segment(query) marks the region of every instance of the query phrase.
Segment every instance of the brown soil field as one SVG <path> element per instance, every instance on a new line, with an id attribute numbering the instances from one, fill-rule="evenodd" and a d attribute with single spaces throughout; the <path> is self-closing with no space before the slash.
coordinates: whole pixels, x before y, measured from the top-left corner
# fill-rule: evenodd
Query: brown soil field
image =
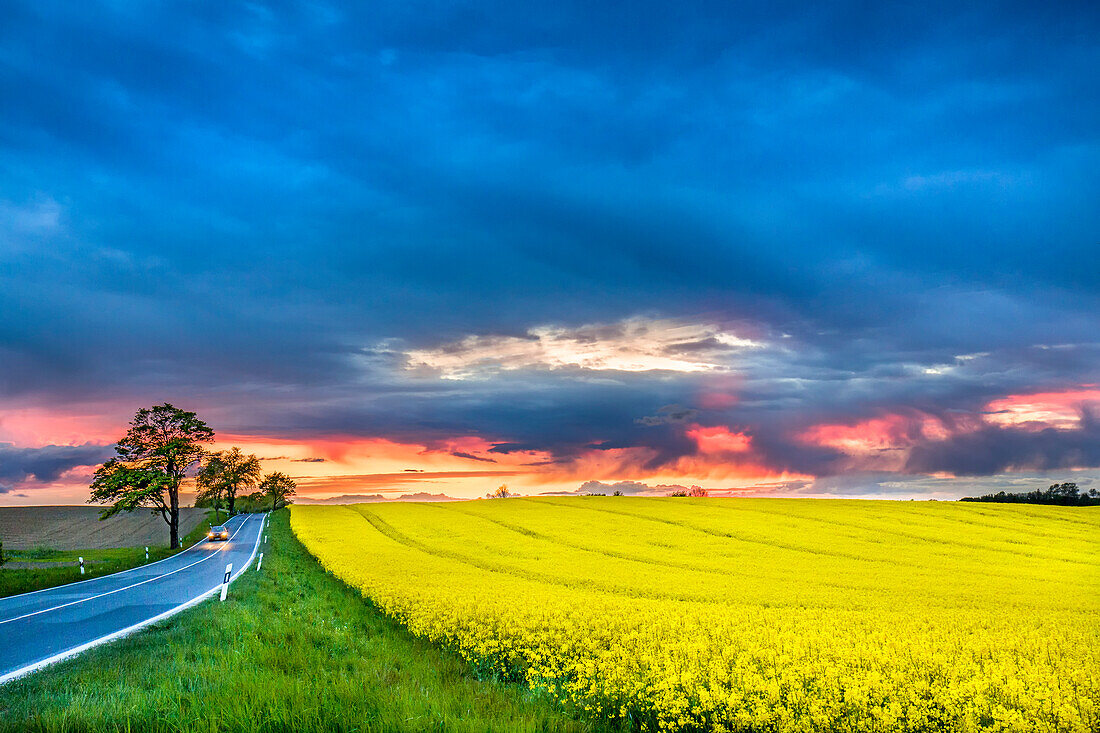
<path id="1" fill-rule="evenodd" d="M 153 514 L 147 510 L 136 510 L 129 514 L 121 514 L 102 521 L 98 519 L 100 508 L 93 506 L 40 506 L 36 507 L 0 507 L 0 540 L 6 550 L 22 550 L 43 547 L 60 550 L 93 549 L 144 546 L 167 546 L 169 540 L 168 527 L 159 514 Z M 205 517 L 206 509 L 182 508 L 180 512 L 179 537 L 185 537 Z"/>

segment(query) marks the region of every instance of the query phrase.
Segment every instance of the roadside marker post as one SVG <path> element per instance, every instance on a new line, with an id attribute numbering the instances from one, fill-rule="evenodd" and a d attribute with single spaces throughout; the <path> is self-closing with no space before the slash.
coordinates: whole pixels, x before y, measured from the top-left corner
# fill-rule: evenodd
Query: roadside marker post
<path id="1" fill-rule="evenodd" d="M 149 559 L 149 549 L 146 545 L 145 550 L 145 560 L 148 561 Z"/>
<path id="2" fill-rule="evenodd" d="M 257 567 L 257 571 L 259 571 L 262 565 L 263 555 L 262 551 L 259 555 Z"/>
<path id="3" fill-rule="evenodd" d="M 232 563 L 228 563 L 226 567 L 221 592 L 220 600 L 225 602 L 227 595 L 228 587 L 232 571 Z"/>
<path id="4" fill-rule="evenodd" d="M 84 560 L 82 556 L 78 557 L 80 568 L 80 574 L 83 575 L 85 574 Z"/>

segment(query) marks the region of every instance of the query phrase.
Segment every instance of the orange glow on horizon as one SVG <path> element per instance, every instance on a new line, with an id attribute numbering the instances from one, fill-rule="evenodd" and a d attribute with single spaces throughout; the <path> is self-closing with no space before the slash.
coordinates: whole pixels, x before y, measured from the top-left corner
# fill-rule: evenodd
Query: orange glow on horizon
<path id="1" fill-rule="evenodd" d="M 813 476 L 793 473 L 771 466 L 755 448 L 750 429 L 693 422 L 675 427 L 696 446 L 694 453 L 664 456 L 655 448 L 644 446 L 601 448 L 599 444 L 557 457 L 546 451 L 491 452 L 496 442 L 482 435 L 459 435 L 420 441 L 333 435 L 287 438 L 219 431 L 213 449 L 238 448 L 261 458 L 264 472 L 280 470 L 299 481 L 301 496 L 321 498 L 346 494 L 380 494 L 388 497 L 425 493 L 465 498 L 480 497 L 503 483 L 522 495 L 575 491 L 586 481 L 635 481 L 651 485 L 701 485 L 713 491 L 761 491 L 762 486 L 814 480 Z M 1075 389 L 1006 395 L 990 401 L 980 413 L 961 413 L 941 418 L 918 410 L 903 410 L 853 422 L 820 423 L 794 436 L 805 443 L 837 449 L 846 455 L 840 470 L 904 471 L 910 447 L 924 442 L 944 440 L 985 427 L 1078 430 L 1085 410 L 1100 408 L 1100 386 L 1087 384 Z M 55 445 L 111 444 L 124 433 L 133 411 L 104 403 L 77 406 L 71 415 L 56 409 L 17 406 L 0 410 L 0 440 L 24 449 Z M 13 481 L 13 490 L 0 498 L 4 502 L 84 503 L 94 466 L 74 466 L 53 482 Z M 719 404 L 734 399 L 732 378 L 712 383 Z"/>

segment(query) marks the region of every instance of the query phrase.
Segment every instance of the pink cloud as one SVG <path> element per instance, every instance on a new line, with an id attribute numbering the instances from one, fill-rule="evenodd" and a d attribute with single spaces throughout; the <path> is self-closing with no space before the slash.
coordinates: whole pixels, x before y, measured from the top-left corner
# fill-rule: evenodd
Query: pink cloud
<path id="1" fill-rule="evenodd" d="M 985 408 L 985 420 L 991 424 L 1008 427 L 1054 428 L 1064 430 L 1075 430 L 1080 426 L 1082 413 L 1087 409 L 1100 409 L 1100 389 L 1092 385 L 1083 385 L 1078 389 L 1071 390 L 1009 395 L 989 402 Z"/>
<path id="2" fill-rule="evenodd" d="M 695 425 L 684 432 L 687 436 L 696 442 L 699 451 L 704 454 L 745 453 L 751 449 L 751 437 L 743 432 L 734 432 L 724 426 L 706 427 Z"/>

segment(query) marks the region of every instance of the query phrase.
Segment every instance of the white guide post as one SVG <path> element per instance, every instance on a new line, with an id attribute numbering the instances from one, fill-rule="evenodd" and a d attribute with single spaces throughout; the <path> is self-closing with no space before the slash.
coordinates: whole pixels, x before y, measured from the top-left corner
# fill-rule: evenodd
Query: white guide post
<path id="1" fill-rule="evenodd" d="M 77 559 L 79 560 L 80 570 L 80 574 L 83 575 L 85 574 L 84 560 L 82 556 Z"/>
<path id="2" fill-rule="evenodd" d="M 257 568 L 257 571 L 259 571 L 262 564 L 263 556 L 263 552 L 259 553 Z"/>
<path id="3" fill-rule="evenodd" d="M 145 550 L 145 560 L 148 561 L 149 557 L 149 549 L 146 545 Z"/>
<path id="4" fill-rule="evenodd" d="M 227 564 L 221 589 L 220 601 L 225 601 L 227 596 L 228 588 L 229 583 L 232 571 L 232 563 Z"/>

